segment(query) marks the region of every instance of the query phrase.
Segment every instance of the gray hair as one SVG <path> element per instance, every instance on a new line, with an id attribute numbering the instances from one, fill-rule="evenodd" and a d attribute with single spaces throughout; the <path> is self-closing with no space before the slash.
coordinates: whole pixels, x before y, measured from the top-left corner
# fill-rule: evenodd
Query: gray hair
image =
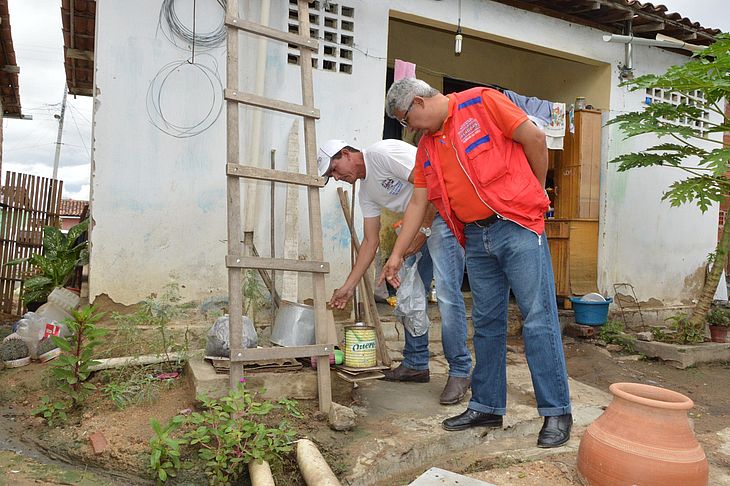
<path id="1" fill-rule="evenodd" d="M 440 92 L 424 81 L 414 78 L 403 78 L 393 83 L 389 89 L 386 96 L 386 114 L 392 118 L 396 118 L 395 111 L 405 112 L 412 101 L 417 96 L 428 98 L 436 95 Z"/>

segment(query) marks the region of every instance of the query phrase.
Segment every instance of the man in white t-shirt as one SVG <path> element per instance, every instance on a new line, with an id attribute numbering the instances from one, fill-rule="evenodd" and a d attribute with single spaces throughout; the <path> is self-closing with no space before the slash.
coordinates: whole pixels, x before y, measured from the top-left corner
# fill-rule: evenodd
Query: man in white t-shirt
<path id="1" fill-rule="evenodd" d="M 319 174 L 352 183 L 360 179 L 359 201 L 363 216 L 364 236 L 355 265 L 342 286 L 334 291 L 330 303 L 333 308 L 343 309 L 353 294 L 356 286 L 374 259 L 379 243 L 380 215 L 382 207 L 401 214 L 405 211 L 413 192 L 413 173 L 417 148 L 403 141 L 390 139 L 378 142 L 361 151 L 340 140 L 329 140 L 319 149 L 318 158 Z M 439 402 L 446 405 L 459 403 L 469 389 L 472 360 L 466 344 L 467 332 L 465 308 L 461 288 L 464 270 L 464 250 L 433 206 L 423 220 L 421 229 L 408 250 L 408 256 L 421 252 L 418 269 L 426 290 L 430 289 L 431 279 L 435 277 L 437 299 L 442 322 L 442 342 L 445 356 L 449 364 L 449 377 Z M 393 381 L 428 382 L 430 378 L 429 367 L 428 333 L 415 337 L 406 329 L 403 362 L 396 368 L 385 372 L 385 380 Z"/>

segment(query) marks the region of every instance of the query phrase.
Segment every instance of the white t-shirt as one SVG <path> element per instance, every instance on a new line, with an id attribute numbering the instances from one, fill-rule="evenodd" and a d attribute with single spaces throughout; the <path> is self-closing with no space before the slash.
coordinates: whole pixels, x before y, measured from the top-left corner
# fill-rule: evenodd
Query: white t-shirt
<path id="1" fill-rule="evenodd" d="M 361 208 L 364 218 L 379 217 L 383 207 L 395 212 L 404 213 L 413 192 L 413 186 L 408 179 L 415 165 L 416 153 L 416 147 L 400 140 L 388 139 L 376 143 L 363 150 L 363 155 L 366 168 L 366 177 L 360 181 L 359 198 Z"/>

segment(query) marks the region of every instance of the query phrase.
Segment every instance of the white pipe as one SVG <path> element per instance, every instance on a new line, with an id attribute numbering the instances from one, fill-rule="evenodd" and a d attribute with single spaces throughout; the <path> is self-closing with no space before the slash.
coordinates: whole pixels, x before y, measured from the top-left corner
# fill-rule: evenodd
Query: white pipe
<path id="1" fill-rule="evenodd" d="M 688 50 L 694 52 L 704 50 L 706 47 L 686 43 L 683 41 L 664 36 L 655 40 L 631 36 L 613 34 L 611 35 L 603 35 L 603 40 L 606 42 L 615 42 L 628 44 L 663 47 Z"/>
<path id="2" fill-rule="evenodd" d="M 301 439 L 297 441 L 297 449 L 296 454 L 299 467 L 306 484 L 309 486 L 341 486 L 341 484 L 332 471 L 316 446 L 313 442 L 307 439 Z"/>
<path id="3" fill-rule="evenodd" d="M 276 486 L 272 474 L 269 463 L 264 460 L 260 463 L 255 460 L 248 463 L 249 474 L 252 486 Z"/>

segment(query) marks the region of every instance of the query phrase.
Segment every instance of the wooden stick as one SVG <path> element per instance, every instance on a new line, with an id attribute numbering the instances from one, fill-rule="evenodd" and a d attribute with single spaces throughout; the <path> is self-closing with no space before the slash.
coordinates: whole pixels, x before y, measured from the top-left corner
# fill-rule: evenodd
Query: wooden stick
<path id="1" fill-rule="evenodd" d="M 368 273 L 365 273 L 362 279 L 364 287 L 364 298 L 366 305 L 366 313 L 369 309 L 371 316 L 371 323 L 375 329 L 378 341 L 378 348 L 383 366 L 389 366 L 393 363 L 389 356 L 381 323 L 374 298 L 373 284 Z M 353 241 L 355 246 L 356 254 L 359 253 L 360 246 L 349 211 L 349 202 L 342 189 L 338 187 L 337 190 L 343 212 Z"/>
<path id="2" fill-rule="evenodd" d="M 358 302 L 359 302 L 359 294 L 361 294 L 361 285 L 358 284 L 354 290 L 353 295 L 353 310 L 355 322 L 359 322 L 363 319 L 361 315 Z M 351 271 L 354 267 L 356 258 L 355 240 L 351 238 L 350 256 L 351 262 Z M 353 207 L 354 205 L 355 183 L 353 182 L 352 192 L 353 196 Z M 347 191 L 344 191 L 345 198 L 349 197 Z M 350 217 L 354 220 L 354 214 Z M 365 319 L 369 322 L 370 322 L 370 319 Z"/>
<path id="3" fill-rule="evenodd" d="M 271 180 L 270 185 L 270 258 L 275 258 L 275 236 L 276 232 L 275 221 L 275 181 Z M 276 291 L 276 272 L 272 268 L 271 273 L 271 285 L 269 289 L 272 296 L 273 304 L 271 308 L 271 323 L 274 323 L 276 311 L 279 305 L 279 297 Z M 276 150 L 272 148 L 270 155 L 270 167 L 272 171 L 276 169 Z"/>

